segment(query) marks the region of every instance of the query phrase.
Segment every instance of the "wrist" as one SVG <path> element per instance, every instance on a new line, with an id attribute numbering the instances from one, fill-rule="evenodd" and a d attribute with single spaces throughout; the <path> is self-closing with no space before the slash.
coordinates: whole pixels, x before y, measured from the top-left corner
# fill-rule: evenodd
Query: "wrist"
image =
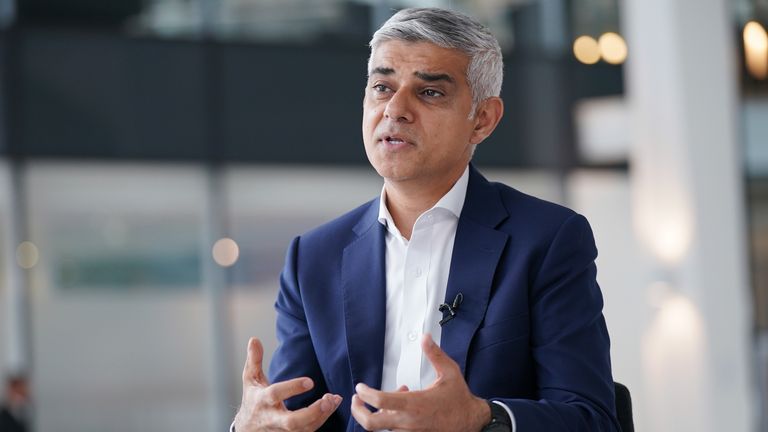
<path id="1" fill-rule="evenodd" d="M 474 412 L 472 428 L 469 430 L 482 431 L 492 420 L 492 413 L 489 405 L 487 400 L 478 397 L 474 397 L 474 402 L 475 408 Z"/>

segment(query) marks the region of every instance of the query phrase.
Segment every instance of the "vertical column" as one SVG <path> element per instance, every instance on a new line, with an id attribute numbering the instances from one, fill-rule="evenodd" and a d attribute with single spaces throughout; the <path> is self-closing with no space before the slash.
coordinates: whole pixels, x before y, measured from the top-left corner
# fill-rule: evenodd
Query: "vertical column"
<path id="1" fill-rule="evenodd" d="M 540 30 L 541 45 L 546 54 L 551 54 L 555 56 L 568 50 L 568 34 L 569 28 L 568 24 L 567 11 L 563 0 L 539 0 L 539 6 L 541 10 L 539 18 L 540 20 Z"/>
<path id="2" fill-rule="evenodd" d="M 3 309 L 0 313 L 0 327 L 4 333 L 4 357 L 0 365 L 0 380 L 4 380 L 6 374 L 16 374 L 29 376 L 31 365 L 31 335 L 29 327 L 29 307 L 27 269 L 21 267 L 32 267 L 36 259 L 37 249 L 30 243 L 20 247 L 27 234 L 25 195 L 23 178 L 24 174 L 23 166 L 17 158 L 8 159 L 7 168 L 3 173 L 5 178 L 0 178 L 0 187 L 7 188 L 0 195 L 5 195 L 8 207 L 1 213 L 4 225 L 0 231 L 0 238 L 2 251 L 0 264 L 4 267 L 0 274 L 4 274 L 4 280 L 0 282 L 0 295 L 4 295 Z M 12 148 L 10 140 L 12 136 L 9 130 L 11 123 L 9 119 L 11 92 L 11 67 L 15 58 L 11 53 L 18 41 L 12 30 L 8 30 L 13 25 L 16 15 L 16 0 L 0 1 L 0 154 L 4 154 Z M 29 425 L 33 419 L 27 418 Z M 32 416 L 31 410 L 27 415 Z"/>
<path id="3" fill-rule="evenodd" d="M 542 58 L 558 58 L 563 52 L 567 52 L 569 26 L 566 7 L 563 0 L 538 0 L 539 27 L 537 36 L 539 40 Z M 556 64 L 547 72 L 539 71 L 530 77 L 535 81 L 543 78 L 548 84 L 532 85 L 530 89 L 537 89 L 538 95 L 532 94 L 531 106 L 535 106 L 539 97 L 545 108 L 540 112 L 558 113 L 562 114 L 559 124 L 568 126 L 561 126 L 561 132 L 569 134 L 573 127 L 569 109 L 562 108 L 572 104 L 563 103 L 564 99 L 571 99 L 570 94 L 566 91 L 569 71 L 561 65 Z M 567 140 L 554 138 L 546 141 L 556 144 L 560 149 L 554 153 L 561 155 L 557 162 L 557 172 L 560 198 L 560 202 L 566 202 L 567 175 L 569 170 L 568 161 L 572 159 L 573 153 L 569 145 L 563 145 Z M 551 130 L 556 128 L 540 126 L 536 129 L 543 130 Z M 529 143 L 537 142 L 536 148 L 541 141 L 537 140 Z M 548 114 L 540 117 L 547 118 Z"/>
<path id="4" fill-rule="evenodd" d="M 23 170 L 18 161 L 12 160 L 8 165 L 8 178 L 1 183 L 8 185 L 8 195 L 9 211 L 4 214 L 7 223 L 3 230 L 4 234 L 3 248 L 4 264 L 5 309 L 2 315 L 2 326 L 5 332 L 6 343 L 4 364 L 6 369 L 0 372 L 2 377 L 6 373 L 28 373 L 30 366 L 30 355 L 28 317 L 29 306 L 27 288 L 27 277 L 26 270 L 20 264 L 30 264 L 37 259 L 28 255 L 36 252 L 18 248 L 24 239 L 26 230 L 25 223 L 23 178 Z"/>
<path id="5" fill-rule="evenodd" d="M 207 130 L 208 159 L 205 172 L 207 184 L 205 214 L 203 225 L 203 243 L 201 252 L 202 278 L 208 307 L 211 371 L 210 379 L 211 391 L 211 431 L 220 430 L 228 427 L 233 415 L 231 410 L 234 405 L 230 395 L 230 349 L 229 338 L 231 327 L 228 320 L 227 305 L 227 275 L 226 270 L 214 262 L 211 255 L 212 245 L 224 235 L 226 224 L 226 209 L 225 190 L 222 183 L 222 171 L 220 165 L 210 161 L 217 159 L 216 146 L 220 124 L 220 119 L 216 107 L 220 107 L 220 63 L 215 36 L 222 0 L 198 0 L 201 19 L 201 32 L 205 41 L 204 67 L 206 68 L 206 97 L 208 104 L 212 109 L 208 118 L 209 122 Z"/>
<path id="6" fill-rule="evenodd" d="M 218 239 L 224 237 L 226 222 L 226 202 L 221 167 L 210 163 L 206 168 L 207 190 L 203 242 L 201 253 L 204 289 L 208 306 L 211 344 L 211 410 L 212 430 L 226 429 L 231 421 L 234 413 L 230 411 L 234 405 L 231 399 L 228 384 L 231 380 L 230 371 L 230 355 L 229 332 L 230 328 L 227 310 L 227 274 L 225 269 L 214 261 L 211 254 L 212 248 Z"/>
<path id="7" fill-rule="evenodd" d="M 753 392 L 750 383 L 750 353 L 751 312 L 747 302 L 749 290 L 747 274 L 742 177 L 736 130 L 736 61 L 727 0 L 623 0 L 621 12 L 630 52 L 626 68 L 627 93 L 632 119 L 631 176 L 636 233 L 655 263 L 648 282 L 659 303 L 643 341 L 645 381 L 645 429 L 656 431 L 754 431 Z"/>

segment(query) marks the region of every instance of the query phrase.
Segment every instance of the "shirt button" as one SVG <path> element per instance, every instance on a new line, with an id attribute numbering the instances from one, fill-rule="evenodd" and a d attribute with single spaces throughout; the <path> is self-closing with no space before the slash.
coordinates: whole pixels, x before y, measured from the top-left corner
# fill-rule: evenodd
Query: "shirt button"
<path id="1" fill-rule="evenodd" d="M 422 271 L 420 267 L 417 267 L 414 272 L 416 277 L 420 277 L 422 275 Z"/>
<path id="2" fill-rule="evenodd" d="M 413 331 L 410 331 L 407 336 L 410 341 L 415 341 L 417 338 L 417 333 Z"/>

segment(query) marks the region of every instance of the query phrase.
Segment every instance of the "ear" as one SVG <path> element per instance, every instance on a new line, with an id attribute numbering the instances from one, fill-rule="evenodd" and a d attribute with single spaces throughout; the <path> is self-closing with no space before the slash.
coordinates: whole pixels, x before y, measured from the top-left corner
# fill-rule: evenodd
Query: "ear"
<path id="1" fill-rule="evenodd" d="M 494 131 L 500 120 L 503 114 L 504 109 L 503 100 L 499 97 L 491 97 L 484 100 L 478 104 L 474 118 L 472 120 L 474 123 L 474 128 L 470 137 L 470 144 L 475 145 L 480 143 L 489 136 Z"/>

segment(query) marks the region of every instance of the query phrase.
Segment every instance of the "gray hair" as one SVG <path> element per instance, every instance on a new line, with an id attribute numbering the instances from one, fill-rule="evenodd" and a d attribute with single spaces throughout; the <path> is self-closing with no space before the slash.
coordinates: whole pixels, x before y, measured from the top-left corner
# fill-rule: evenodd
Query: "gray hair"
<path id="1" fill-rule="evenodd" d="M 488 29 L 467 15 L 454 11 L 436 8 L 407 8 L 399 11 L 383 24 L 374 34 L 369 44 L 372 52 L 382 42 L 400 40 L 410 42 L 429 42 L 445 48 L 457 49 L 467 55 L 469 59 L 466 78 L 470 88 L 473 102 L 469 117 L 473 117 L 478 104 L 489 97 L 500 95 L 503 77 L 503 65 L 501 49 L 497 40 Z"/>

